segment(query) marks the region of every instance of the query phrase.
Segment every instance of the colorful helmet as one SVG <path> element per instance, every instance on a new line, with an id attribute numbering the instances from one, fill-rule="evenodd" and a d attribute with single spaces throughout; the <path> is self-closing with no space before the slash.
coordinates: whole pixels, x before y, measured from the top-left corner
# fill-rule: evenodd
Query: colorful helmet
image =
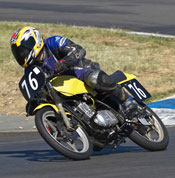
<path id="1" fill-rule="evenodd" d="M 12 52 L 16 60 L 19 64 L 20 65 L 25 68 L 34 63 L 35 61 L 35 60 L 42 49 L 44 45 L 44 42 L 39 32 L 39 31 L 32 27 L 28 26 L 27 26 L 20 29 L 19 29 L 12 35 L 10 43 Z"/>

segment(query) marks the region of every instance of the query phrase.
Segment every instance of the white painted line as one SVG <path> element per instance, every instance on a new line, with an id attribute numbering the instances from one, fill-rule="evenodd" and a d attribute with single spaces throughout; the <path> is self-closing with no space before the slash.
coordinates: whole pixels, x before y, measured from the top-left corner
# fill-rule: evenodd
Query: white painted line
<path id="1" fill-rule="evenodd" d="M 154 33 L 140 32 L 136 32 L 132 31 L 134 32 L 126 32 L 126 34 L 133 35 L 145 36 L 154 37 L 167 38 L 175 38 L 175 36 L 174 35 L 170 35 L 160 34 Z"/>
<path id="2" fill-rule="evenodd" d="M 152 109 L 160 118 L 165 125 L 175 125 L 175 109 L 160 108 L 152 108 Z"/>

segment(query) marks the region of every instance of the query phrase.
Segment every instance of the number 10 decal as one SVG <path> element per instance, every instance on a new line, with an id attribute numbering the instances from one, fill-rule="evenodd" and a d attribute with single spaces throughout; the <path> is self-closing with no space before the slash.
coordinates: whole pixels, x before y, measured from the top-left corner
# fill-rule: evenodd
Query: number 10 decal
<path id="1" fill-rule="evenodd" d="M 151 96 L 145 88 L 135 79 L 130 81 L 126 83 L 124 84 L 126 85 L 124 85 L 129 92 L 139 101 L 142 101 L 146 99 L 151 97 Z"/>

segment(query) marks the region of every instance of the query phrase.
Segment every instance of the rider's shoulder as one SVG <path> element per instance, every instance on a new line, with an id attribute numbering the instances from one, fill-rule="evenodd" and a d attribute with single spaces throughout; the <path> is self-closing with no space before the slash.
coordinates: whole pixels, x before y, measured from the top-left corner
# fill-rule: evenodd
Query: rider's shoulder
<path id="1" fill-rule="evenodd" d="M 69 39 L 58 35 L 56 36 L 52 36 L 44 40 L 46 45 L 50 48 L 52 49 L 61 48 L 59 47 L 64 47 Z"/>

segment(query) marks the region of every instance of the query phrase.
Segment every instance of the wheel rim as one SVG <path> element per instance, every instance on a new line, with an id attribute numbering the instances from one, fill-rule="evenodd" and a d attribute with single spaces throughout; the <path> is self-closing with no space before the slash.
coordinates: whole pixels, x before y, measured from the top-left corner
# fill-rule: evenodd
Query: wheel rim
<path id="1" fill-rule="evenodd" d="M 159 121 L 155 115 L 148 110 L 145 111 L 150 114 L 149 118 L 147 119 L 146 119 L 150 124 L 152 126 L 148 126 L 144 127 L 148 129 L 147 130 L 145 134 L 143 134 L 139 131 L 138 130 L 139 134 L 140 134 L 146 138 L 147 140 L 155 142 L 161 142 L 164 138 L 164 133 L 161 125 Z"/>
<path id="2" fill-rule="evenodd" d="M 149 139 L 155 142 L 161 142 L 163 140 L 164 136 L 164 131 L 163 133 L 162 127 L 157 119 L 154 115 L 152 115 L 153 127 L 152 125 L 153 129 L 149 132 L 148 137 Z"/>
<path id="3" fill-rule="evenodd" d="M 63 137 L 60 132 L 57 128 L 57 124 L 58 123 L 54 122 L 55 114 L 53 111 L 48 111 L 43 114 L 42 121 L 46 131 L 52 138 L 53 139 L 60 145 L 66 149 L 70 151 L 78 153 L 82 153 L 86 152 L 89 148 L 89 143 L 88 139 L 86 135 L 80 126 L 77 126 L 74 132 L 66 132 Z"/>

